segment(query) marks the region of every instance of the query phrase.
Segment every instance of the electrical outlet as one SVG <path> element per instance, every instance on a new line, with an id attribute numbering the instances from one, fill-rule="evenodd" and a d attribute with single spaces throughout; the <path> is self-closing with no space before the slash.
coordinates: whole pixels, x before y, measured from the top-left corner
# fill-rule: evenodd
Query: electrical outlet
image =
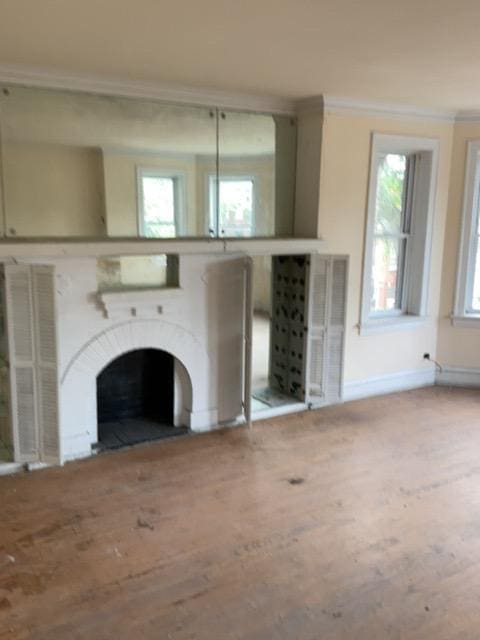
<path id="1" fill-rule="evenodd" d="M 429 360 L 430 358 L 430 354 L 428 353 L 424 353 L 423 355 L 423 359 L 425 359 Z"/>

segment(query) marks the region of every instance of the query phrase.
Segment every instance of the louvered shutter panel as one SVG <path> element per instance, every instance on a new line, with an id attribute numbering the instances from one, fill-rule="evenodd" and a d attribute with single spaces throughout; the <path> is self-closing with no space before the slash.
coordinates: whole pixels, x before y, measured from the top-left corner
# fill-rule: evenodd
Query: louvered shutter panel
<path id="1" fill-rule="evenodd" d="M 37 460 L 39 455 L 36 400 L 36 380 L 34 362 L 34 344 L 33 311 L 31 272 L 29 265 L 5 265 L 5 281 L 11 390 L 11 413 L 15 460 L 19 462 L 31 462 Z"/>
<path id="2" fill-rule="evenodd" d="M 326 403 L 331 404 L 341 401 L 343 393 L 343 362 L 345 323 L 346 293 L 347 263 L 346 258 L 331 258 L 331 271 L 328 285 L 328 324 L 325 354 L 326 358 L 326 372 L 325 399 Z"/>
<path id="3" fill-rule="evenodd" d="M 41 457 L 44 462 L 59 462 L 58 392 L 56 332 L 54 267 L 50 266 L 32 266 L 35 331 L 35 335 L 38 405 L 38 420 Z"/>
<path id="4" fill-rule="evenodd" d="M 244 311 L 245 315 L 244 322 L 244 396 L 243 402 L 245 420 L 248 426 L 251 426 L 251 405 L 252 383 L 252 341 L 253 319 L 253 263 L 251 258 L 246 258 L 244 268 Z"/>
<path id="5" fill-rule="evenodd" d="M 306 374 L 306 401 L 313 405 L 324 403 L 325 388 L 325 335 L 327 320 L 327 288 L 329 265 L 329 259 L 322 256 L 312 255 L 310 259 L 308 293 L 308 312 Z"/>

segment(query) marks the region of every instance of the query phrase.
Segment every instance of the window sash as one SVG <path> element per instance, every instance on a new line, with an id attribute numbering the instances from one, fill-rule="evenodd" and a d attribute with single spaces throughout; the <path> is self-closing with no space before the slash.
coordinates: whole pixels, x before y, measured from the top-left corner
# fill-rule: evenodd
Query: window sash
<path id="1" fill-rule="evenodd" d="M 402 195 L 400 230 L 396 233 L 379 233 L 373 232 L 370 250 L 371 254 L 370 269 L 370 290 L 369 299 L 371 300 L 372 294 L 374 262 L 373 255 L 376 239 L 382 239 L 397 240 L 397 245 L 403 249 L 398 252 L 395 300 L 394 307 L 390 309 L 382 309 L 376 310 L 370 308 L 368 316 L 372 318 L 378 318 L 401 315 L 406 312 L 408 260 L 410 246 L 409 242 L 412 220 L 414 181 L 416 158 L 415 154 L 404 154 L 393 151 L 378 153 L 375 164 L 375 197 L 374 206 L 376 211 L 378 181 L 381 163 L 389 153 L 406 156 L 406 164 Z M 373 226 L 375 229 L 376 218 L 376 212 L 373 218 Z"/>
<path id="2" fill-rule="evenodd" d="M 470 314 L 480 314 L 480 307 L 474 307 L 473 300 L 476 266 L 477 258 L 480 247 L 479 237 L 480 237 L 478 226 L 479 226 L 480 194 L 480 157 L 477 157 L 475 173 L 475 195 L 472 208 L 471 217 L 471 233 L 470 246 L 466 279 L 466 298 L 465 313 Z"/>
<path id="3" fill-rule="evenodd" d="M 250 182 L 252 186 L 252 208 L 251 223 L 238 227 L 247 230 L 247 235 L 242 237 L 250 237 L 254 236 L 255 224 L 255 179 L 251 176 L 240 175 L 222 176 L 211 175 L 209 178 L 209 234 L 217 237 L 221 235 L 221 237 L 237 237 L 238 234 L 232 236 L 226 231 L 230 228 L 226 226 L 221 227 L 220 212 L 220 191 L 222 182 Z"/>
<path id="4" fill-rule="evenodd" d="M 137 169 L 138 210 L 138 218 L 139 234 L 143 237 L 157 237 L 161 238 L 176 237 L 181 235 L 183 229 L 184 203 L 183 191 L 184 187 L 183 176 L 171 172 L 152 169 Z M 144 179 L 152 179 L 171 180 L 173 187 L 173 221 L 159 220 L 153 223 L 146 220 L 144 192 Z M 165 235 L 149 234 L 148 229 L 152 226 L 162 229 L 174 226 L 174 233 Z"/>

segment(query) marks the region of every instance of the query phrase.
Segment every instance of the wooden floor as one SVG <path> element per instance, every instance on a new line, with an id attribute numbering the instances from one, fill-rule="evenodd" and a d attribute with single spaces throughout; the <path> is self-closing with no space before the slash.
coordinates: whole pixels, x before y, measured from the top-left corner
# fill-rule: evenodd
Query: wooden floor
<path id="1" fill-rule="evenodd" d="M 0 478 L 0 639 L 69 640 L 286 640 L 478 640 L 480 636 L 480 391 L 431 388 L 367 400 L 256 424 L 251 432 L 243 428 L 142 446 L 30 474 Z"/>

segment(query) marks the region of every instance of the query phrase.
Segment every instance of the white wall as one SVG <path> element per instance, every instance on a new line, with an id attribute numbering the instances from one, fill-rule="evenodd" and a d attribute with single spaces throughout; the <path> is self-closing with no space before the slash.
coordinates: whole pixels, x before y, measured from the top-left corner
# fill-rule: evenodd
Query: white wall
<path id="1" fill-rule="evenodd" d="M 97 440 L 95 376 L 100 362 L 108 364 L 108 353 L 131 348 L 143 348 L 160 344 L 176 356 L 187 369 L 193 385 L 193 394 L 189 425 L 195 430 L 214 428 L 220 423 L 233 420 L 242 412 L 242 320 L 243 258 L 184 256 L 180 258 L 180 290 L 157 290 L 144 306 L 132 300 L 114 309 L 107 307 L 108 317 L 97 294 L 97 267 L 95 259 L 67 259 L 53 261 L 56 268 L 58 350 L 60 385 L 61 448 L 63 460 L 88 455 L 92 444 Z M 175 419 L 177 424 L 183 412 L 176 402 Z M 180 366 L 176 371 L 176 387 L 181 381 L 182 371 Z"/>

